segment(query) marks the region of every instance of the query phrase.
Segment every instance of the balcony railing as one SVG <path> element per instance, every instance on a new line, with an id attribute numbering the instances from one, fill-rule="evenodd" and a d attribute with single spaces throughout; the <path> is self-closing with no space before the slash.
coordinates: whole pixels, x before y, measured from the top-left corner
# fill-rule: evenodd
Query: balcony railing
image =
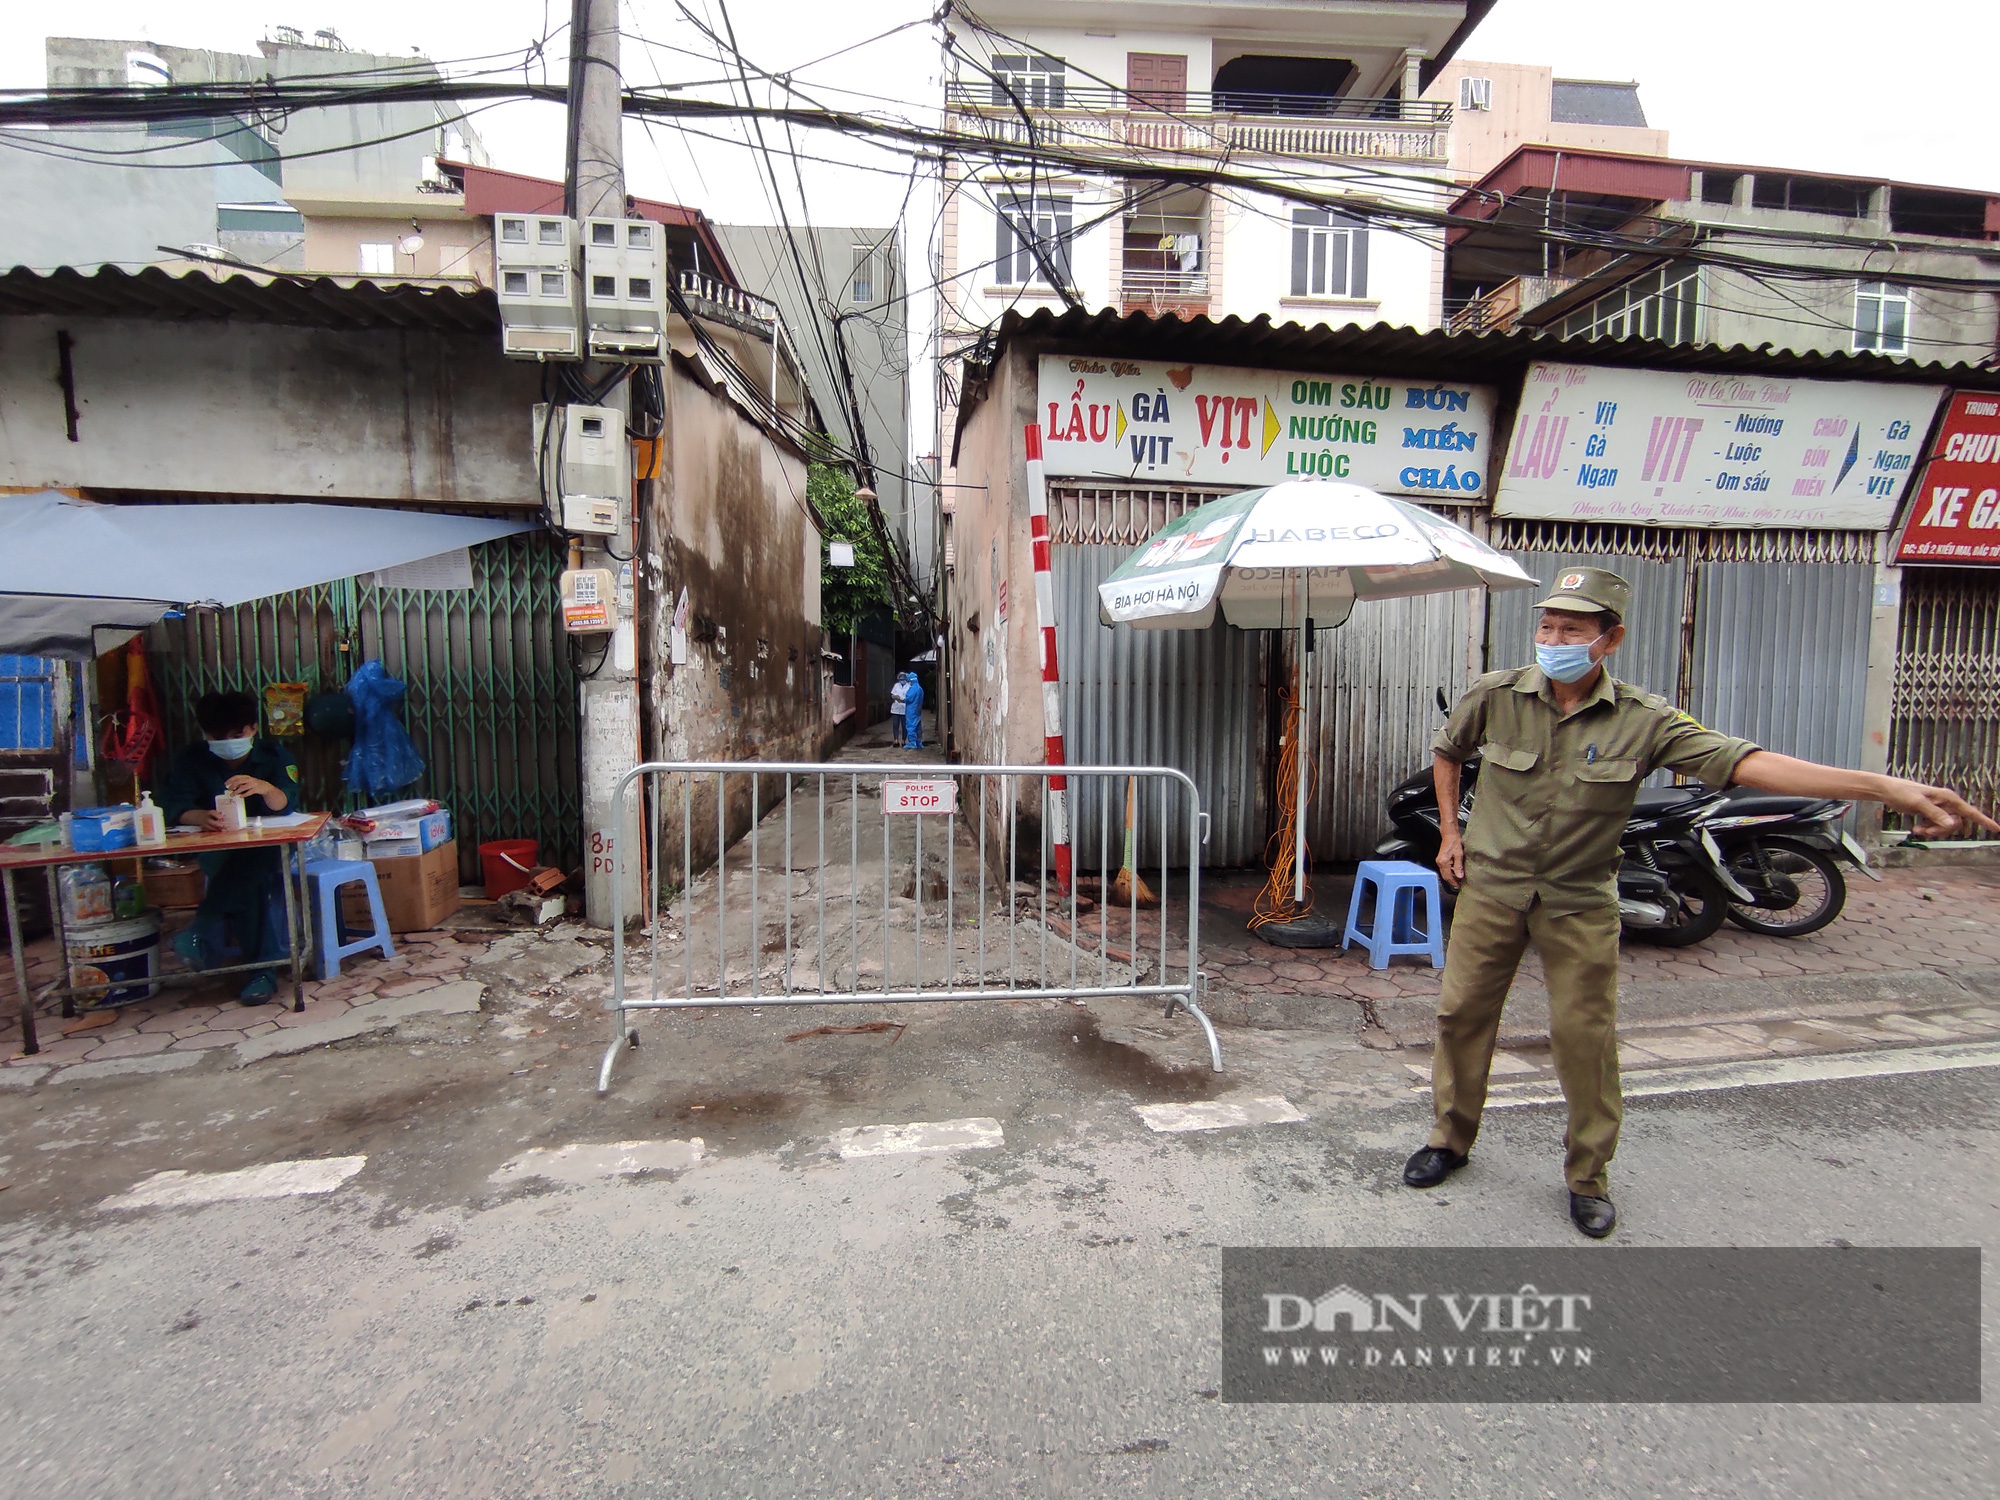
<path id="1" fill-rule="evenodd" d="M 1447 328 L 1450 333 L 1480 333 L 1507 330 L 1523 315 L 1576 284 L 1575 278 L 1516 277 L 1471 301 L 1449 317 Z"/>
<path id="2" fill-rule="evenodd" d="M 1210 296 L 1207 272 L 1143 270 L 1127 268 L 1120 274 L 1120 299 L 1125 310 L 1178 311 L 1183 310 L 1207 312 Z"/>
<path id="3" fill-rule="evenodd" d="M 1040 144 L 1085 147 L 1112 145 L 1140 150 L 1205 154 L 1221 152 L 1440 161 L 1447 157 L 1452 106 L 1424 101 L 1267 94 L 1151 91 L 1138 93 L 1102 87 L 1051 88 L 1038 80 L 1036 89 L 1019 91 Z M 960 125 L 995 140 L 1027 144 L 1030 130 L 1014 100 L 989 81 L 948 84 L 947 103 Z"/>

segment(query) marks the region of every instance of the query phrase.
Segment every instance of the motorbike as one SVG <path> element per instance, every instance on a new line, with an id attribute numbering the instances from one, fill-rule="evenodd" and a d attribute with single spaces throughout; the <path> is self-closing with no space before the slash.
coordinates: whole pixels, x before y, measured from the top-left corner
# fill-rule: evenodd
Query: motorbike
<path id="1" fill-rule="evenodd" d="M 1722 851 L 1725 869 L 1750 899 L 1730 899 L 1727 920 L 1747 930 L 1782 937 L 1798 937 L 1820 930 L 1840 915 L 1847 895 L 1841 863 L 1849 864 L 1873 881 L 1881 881 L 1860 844 L 1838 826 L 1852 804 L 1830 799 L 1770 794 L 1737 788 L 1724 793 L 1725 802 L 1703 823 Z"/>
<path id="2" fill-rule="evenodd" d="M 1758 911 L 1759 889 L 1775 901 L 1784 889 L 1769 880 L 1762 888 L 1746 887 L 1737 880 L 1707 827 L 1707 820 L 1730 805 L 1730 799 L 1704 786 L 1641 789 L 1621 839 L 1621 862 L 1616 881 L 1621 930 L 1636 939 L 1667 947 L 1691 947 L 1714 935 L 1737 903 Z M 1427 768 L 1403 780 L 1389 793 L 1388 812 L 1394 832 L 1375 849 L 1377 858 L 1405 860 L 1434 869 L 1442 836 L 1433 773 Z M 1480 762 L 1476 756 L 1461 767 L 1460 821 L 1470 815 Z"/>

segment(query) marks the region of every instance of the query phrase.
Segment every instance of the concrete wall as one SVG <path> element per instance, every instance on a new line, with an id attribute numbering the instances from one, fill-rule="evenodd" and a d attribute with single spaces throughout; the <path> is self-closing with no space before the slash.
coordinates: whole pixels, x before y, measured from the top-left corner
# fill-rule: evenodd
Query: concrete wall
<path id="1" fill-rule="evenodd" d="M 1930 241 L 1910 235 L 1896 235 L 1896 255 L 1882 253 L 1887 226 L 1871 220 L 1837 220 L 1824 215 L 1681 202 L 1660 209 L 1661 217 L 1687 217 L 1709 226 L 1754 226 L 1855 238 L 1854 247 L 1788 244 L 1781 240 L 1731 236 L 1725 228 L 1711 229 L 1711 243 L 1765 260 L 1849 272 L 1855 280 L 1758 280 L 1721 266 L 1704 268 L 1700 330 L 1703 341 L 1727 346 L 1772 344 L 1796 351 L 1842 352 L 1854 349 L 1855 286 L 1889 272 L 1992 279 L 2000 267 L 2000 247 Z M 2000 341 L 2000 296 L 1987 292 L 1906 288 L 1909 304 L 1907 356 L 1921 361 L 1976 362 L 1991 355 Z"/>
<path id="2" fill-rule="evenodd" d="M 484 165 L 487 156 L 475 128 L 453 106 L 421 101 L 383 105 L 371 104 L 299 112 L 286 119 L 282 133 L 267 134 L 278 150 L 293 158 L 283 164 L 285 191 L 352 195 L 414 192 L 424 157 L 438 155 L 447 145 L 447 130 L 462 140 L 462 159 Z M 167 63 L 176 83 L 253 81 L 265 78 L 324 78 L 331 73 L 366 72 L 408 80 L 435 74 L 424 58 L 264 44 L 256 55 L 177 47 L 152 42 L 49 37 L 44 48 L 49 85 L 125 85 L 125 53 L 134 50 L 148 52 Z M 309 154 L 343 147 L 328 156 Z"/>
<path id="3" fill-rule="evenodd" d="M 677 360 L 669 363 L 667 451 L 661 478 L 652 484 L 642 558 L 649 597 L 641 664 L 651 755 L 668 760 L 814 760 L 834 727 L 824 722 L 819 595 L 820 540 L 805 511 L 806 466 L 803 454 L 772 439 Z M 712 781 L 697 791 L 695 825 L 698 864 L 714 857 L 716 814 Z M 750 780 L 732 778 L 727 822 L 731 838 L 749 826 Z M 688 649 L 685 663 L 673 664 L 671 626 L 682 589 L 688 593 Z M 678 794 L 668 801 L 667 847 L 679 853 Z M 784 778 L 765 778 L 759 794 L 766 809 L 785 794 Z"/>
<path id="4" fill-rule="evenodd" d="M 1668 154 L 1668 131 L 1660 129 L 1555 122 L 1552 118 L 1553 69 L 1538 65 L 1481 62 L 1455 58 L 1440 70 L 1422 96 L 1425 100 L 1453 106 L 1450 167 L 1456 181 L 1475 182 L 1523 144 L 1546 144 L 1566 148 L 1661 156 Z M 1460 78 L 1470 76 L 1492 80 L 1492 109 L 1484 111 L 1459 111 Z"/>
<path id="5" fill-rule="evenodd" d="M 426 243 L 412 255 L 394 251 L 395 276 L 461 279 L 484 287 L 493 285 L 492 233 L 490 220 L 468 218 L 460 208 L 438 216 L 422 212 L 376 215 L 315 212 L 306 199 L 306 231 L 301 269 L 314 273 L 342 276 L 362 275 L 360 246 L 365 243 L 398 245 L 415 224 Z"/>
<path id="6" fill-rule="evenodd" d="M 535 366 L 503 358 L 492 336 L 418 331 L 337 331 L 251 323 L 0 317 L 0 484 L 383 501 L 539 505 L 528 414 L 541 389 Z M 58 329 L 71 334 L 79 441 L 67 441 L 56 353 Z"/>
<path id="7" fill-rule="evenodd" d="M 1296 322 L 1307 326 L 1382 323 L 1426 329 L 1438 326 L 1441 258 L 1413 236 L 1378 229 L 1370 231 L 1367 296 L 1360 298 L 1294 298 L 1291 294 L 1292 204 L 1262 195 L 1232 192 L 1222 203 L 1224 238 L 1219 268 L 1220 288 L 1213 317 L 1233 315 L 1249 320 L 1266 313 L 1277 323 Z M 1400 192 L 1377 187 L 1376 195 L 1442 209 L 1443 194 L 1412 188 Z M 1336 170 L 1329 169 L 1321 186 L 1328 192 L 1340 192 L 1344 186 Z"/>
<path id="8" fill-rule="evenodd" d="M 218 241 L 216 204 L 223 202 L 269 203 L 281 200 L 279 188 L 266 176 L 236 159 L 213 140 L 175 142 L 134 129 L 63 131 L 0 130 L 0 194 L 10 209 L 0 228 L 0 268 L 27 266 L 40 270 L 118 264 L 133 268 L 174 258 L 159 246 L 179 248 Z M 81 151 L 147 151 L 137 160 L 76 159 Z"/>
<path id="9" fill-rule="evenodd" d="M 1036 418 L 1036 353 L 1016 342 L 994 368 L 990 390 L 972 414 L 960 441 L 957 473 L 966 486 L 958 492 L 952 523 L 957 559 L 952 584 L 954 607 L 947 629 L 956 749 L 964 761 L 988 764 L 1039 764 L 1044 760 L 1040 653 L 1035 604 L 1033 558 L 1023 478 L 1025 459 L 1023 431 Z M 1000 605 L 1003 582 L 1007 610 Z"/>

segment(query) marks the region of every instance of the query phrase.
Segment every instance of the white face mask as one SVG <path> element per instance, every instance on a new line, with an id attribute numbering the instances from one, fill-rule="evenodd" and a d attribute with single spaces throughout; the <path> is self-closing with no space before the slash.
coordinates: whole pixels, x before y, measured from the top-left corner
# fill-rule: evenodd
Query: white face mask
<path id="1" fill-rule="evenodd" d="M 224 761 L 236 761 L 245 758 L 250 752 L 254 744 L 255 735 L 220 740 L 210 739 L 206 742 L 213 755 Z"/>

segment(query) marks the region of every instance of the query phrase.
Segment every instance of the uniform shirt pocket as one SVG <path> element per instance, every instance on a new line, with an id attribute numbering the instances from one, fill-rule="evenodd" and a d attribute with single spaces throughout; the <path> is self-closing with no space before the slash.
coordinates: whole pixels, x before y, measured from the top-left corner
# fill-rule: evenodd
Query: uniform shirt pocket
<path id="1" fill-rule="evenodd" d="M 1628 812 L 1641 774 L 1639 760 L 1629 757 L 1604 757 L 1588 762 L 1579 762 L 1574 769 L 1580 803 L 1593 810 Z"/>
<path id="2" fill-rule="evenodd" d="M 1538 753 L 1532 750 L 1490 742 L 1481 746 L 1480 754 L 1483 763 L 1516 772 L 1527 772 L 1534 768 L 1539 758 Z"/>

